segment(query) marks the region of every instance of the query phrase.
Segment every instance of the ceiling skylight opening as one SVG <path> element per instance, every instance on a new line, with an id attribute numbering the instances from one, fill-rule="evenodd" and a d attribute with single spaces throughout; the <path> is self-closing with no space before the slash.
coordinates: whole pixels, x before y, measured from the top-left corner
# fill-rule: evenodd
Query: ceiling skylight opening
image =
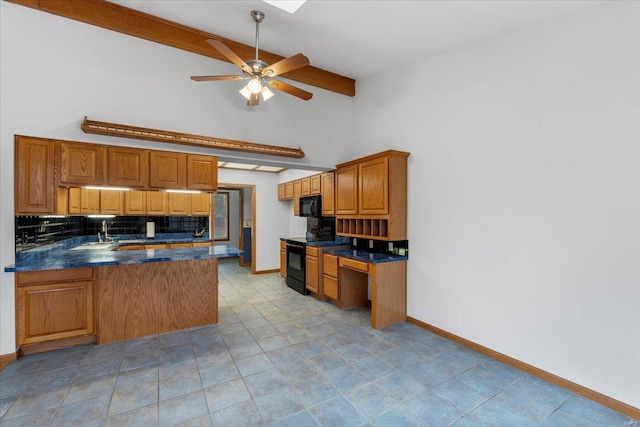
<path id="1" fill-rule="evenodd" d="M 252 164 L 236 163 L 232 162 L 218 161 L 218 168 L 235 169 L 253 171 L 266 172 L 279 173 L 287 168 L 276 166 L 272 166 Z"/>
<path id="2" fill-rule="evenodd" d="M 262 0 L 266 3 L 292 14 L 296 12 L 305 2 L 307 0 Z"/>

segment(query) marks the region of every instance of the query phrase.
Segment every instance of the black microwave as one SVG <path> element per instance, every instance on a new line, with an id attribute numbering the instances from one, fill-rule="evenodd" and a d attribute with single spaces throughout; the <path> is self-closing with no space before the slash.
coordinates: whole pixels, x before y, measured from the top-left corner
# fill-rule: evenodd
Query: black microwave
<path id="1" fill-rule="evenodd" d="M 321 197 L 320 195 L 316 195 L 312 196 L 301 197 L 299 200 L 299 216 L 304 217 L 321 217 L 322 214 Z"/>

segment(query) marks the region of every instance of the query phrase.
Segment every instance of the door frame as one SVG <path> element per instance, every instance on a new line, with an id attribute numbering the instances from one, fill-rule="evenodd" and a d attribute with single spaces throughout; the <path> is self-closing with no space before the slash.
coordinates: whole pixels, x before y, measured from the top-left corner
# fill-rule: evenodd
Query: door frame
<path id="1" fill-rule="evenodd" d="M 241 248 L 238 249 L 244 250 L 243 226 L 244 196 L 242 190 L 246 188 L 251 188 L 251 268 L 252 274 L 256 274 L 256 193 L 256 185 L 246 184 L 224 183 L 218 183 L 218 190 L 222 191 L 227 190 L 235 190 L 240 191 L 240 232 L 239 239 Z M 239 259 L 239 265 L 243 267 L 248 266 L 244 262 L 244 257 L 240 256 Z"/>

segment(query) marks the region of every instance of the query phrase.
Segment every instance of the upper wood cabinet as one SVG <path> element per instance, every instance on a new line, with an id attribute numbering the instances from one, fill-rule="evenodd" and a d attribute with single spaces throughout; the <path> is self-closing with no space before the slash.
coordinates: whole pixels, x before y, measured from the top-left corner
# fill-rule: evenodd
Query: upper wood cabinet
<path id="1" fill-rule="evenodd" d="M 388 240 L 407 240 L 407 158 L 410 153 L 390 150 L 338 165 L 336 171 L 336 233 L 340 235 Z"/>
<path id="2" fill-rule="evenodd" d="M 278 185 L 278 199 L 281 200 L 286 200 L 285 193 L 285 184 L 283 183 L 279 184 Z"/>
<path id="3" fill-rule="evenodd" d="M 322 174 L 318 174 L 310 177 L 310 195 L 316 195 L 321 194 L 321 178 Z"/>
<path id="4" fill-rule="evenodd" d="M 294 196 L 294 186 L 293 181 L 291 181 L 285 183 L 285 199 L 288 200 L 292 200 Z"/>
<path id="5" fill-rule="evenodd" d="M 167 193 L 168 205 L 168 215 L 175 215 L 186 216 L 190 215 L 191 194 L 185 193 Z"/>
<path id="6" fill-rule="evenodd" d="M 195 216 L 207 216 L 211 215 L 211 199 L 212 195 L 208 193 L 202 193 L 198 194 L 191 194 L 191 208 L 190 215 Z"/>
<path id="7" fill-rule="evenodd" d="M 16 136 L 15 141 L 15 186 L 14 190 L 15 198 L 15 214 L 20 215 L 47 214 L 54 214 L 56 207 L 55 168 L 54 162 L 55 156 L 55 146 L 53 141 L 44 139 Z"/>
<path id="8" fill-rule="evenodd" d="M 168 215 L 167 201 L 167 197 L 168 193 L 159 191 L 146 191 L 147 199 L 147 215 Z"/>
<path id="9" fill-rule="evenodd" d="M 102 190 L 100 192 L 100 213 L 102 214 L 123 215 L 125 210 L 124 208 L 125 192 L 120 191 Z"/>
<path id="10" fill-rule="evenodd" d="M 108 185 L 119 186 L 123 186 L 133 188 L 147 188 L 148 184 L 149 176 L 148 168 L 149 164 L 149 151 L 141 149 L 121 147 L 113 147 L 111 145 L 108 149 Z"/>
<path id="11" fill-rule="evenodd" d="M 309 177 L 305 177 L 300 180 L 301 182 L 301 196 L 307 196 L 311 195 L 311 178 Z"/>
<path id="12" fill-rule="evenodd" d="M 147 191 L 135 190 L 125 192 L 124 213 L 127 215 L 147 215 Z"/>
<path id="13" fill-rule="evenodd" d="M 335 215 L 335 202 L 334 179 L 334 173 L 332 172 L 320 174 L 321 182 L 322 208 L 322 216 L 330 216 Z"/>
<path id="14" fill-rule="evenodd" d="M 149 169 L 150 173 L 149 180 L 149 184 L 150 188 L 159 189 L 182 189 L 186 187 L 186 178 L 187 154 L 159 151 L 151 151 L 149 157 Z"/>
<path id="15" fill-rule="evenodd" d="M 215 191 L 217 190 L 217 157 L 198 155 L 187 155 L 187 188 L 192 190 Z"/>
<path id="16" fill-rule="evenodd" d="M 299 216 L 299 200 L 301 196 L 302 189 L 302 185 L 301 180 L 297 180 L 293 182 L 294 195 L 293 199 L 294 207 L 293 205 L 294 215 Z"/>
<path id="17" fill-rule="evenodd" d="M 336 215 L 356 215 L 358 212 L 358 166 L 353 164 L 341 167 L 338 167 L 335 173 L 336 194 L 335 199 L 336 204 L 335 209 Z"/>
<path id="18" fill-rule="evenodd" d="M 82 215 L 97 214 L 101 213 L 100 208 L 100 190 L 88 189 L 84 188 L 73 187 L 69 188 L 68 197 L 68 213 L 71 215 Z"/>
<path id="19" fill-rule="evenodd" d="M 366 161 L 358 164 L 358 212 L 360 215 L 389 214 L 389 187 L 388 183 L 389 179 L 389 157 L 382 157 Z"/>
<path id="20" fill-rule="evenodd" d="M 105 185 L 106 157 L 106 147 L 99 145 L 82 143 L 64 142 L 60 142 L 60 185 Z"/>

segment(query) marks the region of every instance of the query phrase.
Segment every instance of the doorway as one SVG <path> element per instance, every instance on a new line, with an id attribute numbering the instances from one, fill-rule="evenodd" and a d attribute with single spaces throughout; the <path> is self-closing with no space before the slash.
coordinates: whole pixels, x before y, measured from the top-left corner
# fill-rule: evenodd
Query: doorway
<path id="1" fill-rule="evenodd" d="M 251 267 L 252 274 L 256 274 L 256 264 L 255 260 L 256 252 L 255 238 L 256 198 L 255 185 L 224 183 L 220 183 L 218 187 L 218 193 L 228 193 L 226 212 L 228 224 L 228 237 L 224 240 L 216 240 L 223 243 L 235 246 L 244 251 L 245 255 L 239 257 L 238 263 L 242 267 Z M 224 215 L 225 209 L 214 209 L 213 227 L 223 223 L 223 221 L 216 222 L 216 216 Z"/>

